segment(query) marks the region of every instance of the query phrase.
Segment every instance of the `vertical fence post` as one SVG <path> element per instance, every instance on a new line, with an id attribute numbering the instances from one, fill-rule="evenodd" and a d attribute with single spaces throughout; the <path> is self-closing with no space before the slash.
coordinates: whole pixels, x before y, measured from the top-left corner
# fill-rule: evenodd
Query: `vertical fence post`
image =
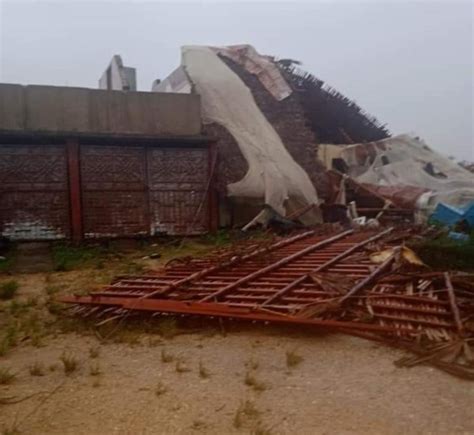
<path id="1" fill-rule="evenodd" d="M 69 188 L 69 198 L 70 208 L 72 241 L 75 243 L 80 243 L 83 239 L 82 205 L 81 196 L 80 171 L 80 159 L 79 152 L 80 154 L 79 144 L 77 139 L 68 139 L 66 143 L 68 168 Z"/>

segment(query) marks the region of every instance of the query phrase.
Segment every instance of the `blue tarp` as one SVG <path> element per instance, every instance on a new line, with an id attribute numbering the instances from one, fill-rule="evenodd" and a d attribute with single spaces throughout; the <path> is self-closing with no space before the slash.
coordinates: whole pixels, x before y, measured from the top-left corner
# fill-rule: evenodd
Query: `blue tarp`
<path id="1" fill-rule="evenodd" d="M 474 228 L 474 201 L 468 205 L 464 207 L 460 208 L 451 206 L 443 203 L 439 203 L 430 218 L 430 221 L 435 222 L 441 223 L 447 226 L 452 227 L 456 225 L 459 222 L 463 220 L 467 221 L 467 222 L 471 228 Z"/>

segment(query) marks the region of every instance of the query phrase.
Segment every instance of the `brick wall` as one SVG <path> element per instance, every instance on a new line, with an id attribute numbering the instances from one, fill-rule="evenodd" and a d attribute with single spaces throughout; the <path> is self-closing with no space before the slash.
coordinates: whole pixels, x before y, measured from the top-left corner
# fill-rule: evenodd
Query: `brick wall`
<path id="1" fill-rule="evenodd" d="M 209 148 L 202 148 L 108 145 L 80 145 L 78 156 L 71 159 L 69 148 L 66 144 L 46 145 L 0 145 L 0 234 L 13 240 L 42 240 L 67 239 L 77 232 L 76 226 L 72 227 L 73 203 L 78 204 L 81 230 L 78 238 L 99 238 L 154 235 L 158 233 L 178 234 L 200 234 L 210 229 L 208 204 Z M 78 169 L 80 184 L 78 189 L 79 201 L 70 200 L 70 184 L 71 164 Z"/>
<path id="2" fill-rule="evenodd" d="M 315 137 L 307 122 L 304 110 L 297 93 L 293 93 L 282 101 L 277 100 L 265 89 L 256 76 L 248 72 L 228 58 L 221 56 L 221 58 L 241 79 L 251 91 L 257 105 L 279 135 L 286 148 L 293 158 L 307 173 L 314 185 L 320 197 L 327 198 L 330 192 L 330 183 L 323 164 L 318 161 L 316 156 L 317 142 Z"/>

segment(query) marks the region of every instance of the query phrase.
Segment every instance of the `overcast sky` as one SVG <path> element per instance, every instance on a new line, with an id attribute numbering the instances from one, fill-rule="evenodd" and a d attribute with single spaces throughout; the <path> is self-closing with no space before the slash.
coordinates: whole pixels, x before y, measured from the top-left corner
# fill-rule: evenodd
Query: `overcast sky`
<path id="1" fill-rule="evenodd" d="M 64 1 L 58 2 L 0 1 L 0 82 L 94 87 L 113 54 L 121 54 L 125 65 L 137 68 L 139 90 L 149 90 L 154 78 L 163 78 L 180 63 L 180 46 L 190 44 L 222 45 L 244 43 L 253 44 L 260 53 L 301 60 L 304 68 L 356 101 L 366 110 L 388 125 L 392 133 L 415 132 L 436 148 L 459 159 L 474 160 L 473 125 L 473 1 L 420 2 L 387 1 L 265 2 L 104 2 Z"/>

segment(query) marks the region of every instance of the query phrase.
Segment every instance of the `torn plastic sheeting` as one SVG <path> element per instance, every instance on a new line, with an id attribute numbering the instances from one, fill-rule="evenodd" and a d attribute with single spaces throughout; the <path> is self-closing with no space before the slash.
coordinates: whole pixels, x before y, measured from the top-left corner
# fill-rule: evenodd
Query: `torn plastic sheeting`
<path id="1" fill-rule="evenodd" d="M 232 134 L 249 165 L 249 170 L 243 179 L 228 186 L 228 196 L 256 198 L 261 198 L 281 215 L 286 215 L 286 207 L 296 203 L 299 207 L 310 204 L 318 204 L 318 195 L 305 170 L 295 162 L 285 147 L 279 136 L 258 107 L 251 92 L 238 76 L 219 58 L 214 49 L 200 46 L 182 48 L 182 61 L 187 73 L 201 97 L 204 122 L 209 123 L 215 122 L 223 126 Z M 306 215 L 305 218 L 313 223 L 320 222 L 320 215 L 315 212 L 310 216 Z"/>
<path id="2" fill-rule="evenodd" d="M 387 187 L 404 187 L 408 186 L 427 190 L 420 194 L 416 202 L 417 207 L 425 217 L 432 213 L 437 204 L 442 202 L 455 206 L 461 206 L 474 201 L 474 175 L 454 162 L 433 150 L 417 137 L 406 135 L 401 135 L 375 142 L 341 146 L 330 145 L 319 145 L 318 150 L 318 157 L 330 166 L 335 158 L 342 158 L 348 167 L 347 174 L 361 183 Z"/>
<path id="3" fill-rule="evenodd" d="M 229 58 L 241 66 L 250 73 L 256 76 L 265 88 L 271 93 L 274 98 L 280 101 L 291 95 L 292 90 L 281 74 L 279 70 L 270 57 L 261 55 L 250 45 L 235 45 L 224 47 L 211 47 L 212 50 Z"/>

